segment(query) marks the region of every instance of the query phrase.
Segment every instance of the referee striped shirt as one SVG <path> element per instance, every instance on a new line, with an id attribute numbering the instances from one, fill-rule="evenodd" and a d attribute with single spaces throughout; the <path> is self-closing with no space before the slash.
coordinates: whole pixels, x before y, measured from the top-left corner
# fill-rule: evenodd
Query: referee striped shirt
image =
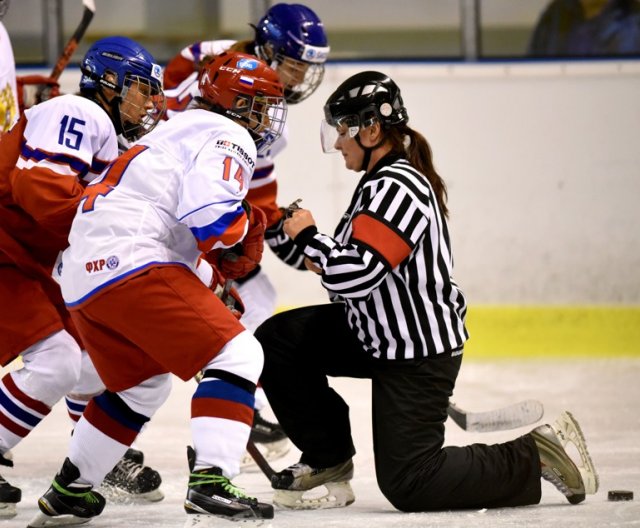
<path id="1" fill-rule="evenodd" d="M 465 326 L 466 302 L 463 294 L 452 277 L 453 262 L 447 225 L 441 213 L 429 181 L 403 158 L 387 156 L 361 179 L 348 208 L 337 227 L 333 237 L 319 233 L 314 226 L 304 230 L 295 238 L 295 244 L 315 264 L 321 268 L 322 283 L 334 301 L 344 301 L 349 324 L 368 352 L 377 358 L 392 360 L 419 358 L 444 353 L 459 353 L 468 337 Z"/>

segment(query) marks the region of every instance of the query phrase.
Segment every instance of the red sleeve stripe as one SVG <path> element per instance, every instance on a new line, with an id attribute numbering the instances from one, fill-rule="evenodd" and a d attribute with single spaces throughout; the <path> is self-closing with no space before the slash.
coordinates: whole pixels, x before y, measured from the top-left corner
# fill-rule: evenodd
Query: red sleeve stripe
<path id="1" fill-rule="evenodd" d="M 191 418 L 201 417 L 220 418 L 237 421 L 251 426 L 253 422 L 253 409 L 241 403 L 219 398 L 200 398 L 192 398 L 191 413 Z"/>
<path id="2" fill-rule="evenodd" d="M 96 403 L 95 399 L 92 399 L 87 406 L 83 415 L 93 426 L 107 436 L 125 445 L 130 446 L 138 435 L 138 431 L 131 428 L 127 427 L 120 422 L 110 416 Z"/>
<path id="3" fill-rule="evenodd" d="M 8 417 L 2 413 L 0 413 L 0 426 L 4 427 L 13 434 L 22 438 L 26 437 L 33 428 L 28 429 L 17 424 Z"/>
<path id="4" fill-rule="evenodd" d="M 208 226 L 201 228 L 191 228 L 191 231 L 194 235 L 197 241 L 198 248 L 205 253 L 211 250 L 219 240 L 225 247 L 231 247 L 242 240 L 248 223 L 247 216 L 242 208 L 238 208 L 242 211 L 240 213 L 234 212 L 235 217 L 228 226 L 224 225 L 226 219 L 232 215 L 227 215 L 217 222 Z M 220 232 L 223 227 L 224 231 Z"/>
<path id="5" fill-rule="evenodd" d="M 352 223 L 353 231 L 352 238 L 365 244 L 374 250 L 385 259 L 392 269 L 410 255 L 412 249 L 402 237 L 389 226 L 378 219 L 366 214 L 359 214 L 353 219 Z"/>
<path id="6" fill-rule="evenodd" d="M 52 409 L 42 402 L 34 399 L 25 394 L 18 388 L 13 379 L 10 373 L 1 380 L 9 393 L 18 401 L 31 410 L 41 415 L 41 418 L 49 414 Z"/>

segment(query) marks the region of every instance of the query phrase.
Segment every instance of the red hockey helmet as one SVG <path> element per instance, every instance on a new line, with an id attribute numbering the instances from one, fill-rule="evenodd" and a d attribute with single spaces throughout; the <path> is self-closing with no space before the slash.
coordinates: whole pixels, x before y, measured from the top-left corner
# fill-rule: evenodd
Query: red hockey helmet
<path id="1" fill-rule="evenodd" d="M 283 87 L 276 72 L 259 59 L 247 54 L 228 51 L 215 57 L 202 67 L 199 77 L 199 88 L 202 99 L 211 105 L 212 109 L 244 125 L 252 134 L 261 152 L 282 135 L 287 111 Z"/>

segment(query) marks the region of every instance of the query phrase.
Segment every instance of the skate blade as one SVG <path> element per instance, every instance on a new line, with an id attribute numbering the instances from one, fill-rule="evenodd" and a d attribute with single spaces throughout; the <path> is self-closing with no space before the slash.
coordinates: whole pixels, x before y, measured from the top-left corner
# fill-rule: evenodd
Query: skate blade
<path id="1" fill-rule="evenodd" d="M 183 528 L 220 528 L 228 526 L 230 528 L 234 528 L 238 526 L 249 528 L 272 528 L 272 519 L 244 519 L 234 520 L 215 515 L 197 514 L 188 514 Z"/>
<path id="2" fill-rule="evenodd" d="M 99 488 L 99 492 L 110 502 L 120 504 L 145 504 L 151 502 L 157 502 L 164 499 L 164 494 L 160 488 L 149 492 L 137 494 L 131 493 L 111 485 L 104 485 Z"/>
<path id="3" fill-rule="evenodd" d="M 268 462 L 272 462 L 285 456 L 289 452 L 291 445 L 287 437 L 280 440 L 266 444 L 257 443 L 256 446 L 260 451 Z M 246 451 L 241 463 L 241 470 L 245 472 L 257 472 L 261 470 L 249 453 Z"/>
<path id="4" fill-rule="evenodd" d="M 577 450 L 580 457 L 580 463 L 575 463 L 578 469 L 584 482 L 585 494 L 593 494 L 597 493 L 599 486 L 599 478 L 592 460 L 587 448 L 586 441 L 580 426 L 571 413 L 567 411 L 563 412 L 552 426 L 565 449 L 570 442 Z"/>
<path id="5" fill-rule="evenodd" d="M 0 503 L 0 520 L 10 519 L 17 515 L 16 503 Z"/>
<path id="6" fill-rule="evenodd" d="M 297 510 L 302 510 L 325 509 L 346 507 L 355 501 L 355 496 L 348 480 L 342 482 L 330 482 L 312 489 L 303 491 L 291 490 L 277 490 L 274 492 L 273 503 L 281 508 Z M 326 494 L 318 496 L 326 487 Z"/>
<path id="7" fill-rule="evenodd" d="M 38 528 L 60 526 L 74 526 L 88 523 L 92 518 L 82 518 L 71 515 L 65 515 L 52 517 L 41 512 L 39 512 L 30 522 L 26 528 Z"/>

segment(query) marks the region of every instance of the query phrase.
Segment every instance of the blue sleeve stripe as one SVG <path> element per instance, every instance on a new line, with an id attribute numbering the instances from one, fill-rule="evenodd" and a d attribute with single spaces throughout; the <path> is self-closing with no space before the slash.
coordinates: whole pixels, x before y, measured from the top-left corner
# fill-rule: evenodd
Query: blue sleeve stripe
<path id="1" fill-rule="evenodd" d="M 253 408 L 254 400 L 254 396 L 250 393 L 243 389 L 226 381 L 215 379 L 216 380 L 204 381 L 199 384 L 193 397 L 196 398 L 213 398 L 236 402 Z"/>
<path id="2" fill-rule="evenodd" d="M 264 178 L 270 176 L 273 171 L 274 167 L 274 165 L 272 164 L 267 166 L 255 169 L 251 179 L 256 180 Z"/>
<path id="3" fill-rule="evenodd" d="M 40 422 L 42 418 L 35 416 L 14 403 L 4 392 L 0 391 L 0 404 L 6 411 L 10 415 L 12 415 L 16 418 L 27 424 L 33 428 Z"/>
<path id="4" fill-rule="evenodd" d="M 213 223 L 206 226 L 198 227 L 191 227 L 190 229 L 196 240 L 201 242 L 214 237 L 220 237 L 238 217 L 238 216 L 246 214 L 243 208 L 240 206 L 235 211 L 224 214 Z"/>
<path id="5" fill-rule="evenodd" d="M 101 410 L 115 421 L 132 430 L 140 432 L 143 426 L 150 418 L 144 416 L 129 409 L 127 413 L 124 409 L 119 409 L 115 402 L 110 400 L 120 397 L 106 391 L 94 398 L 94 402 L 99 406 Z"/>
<path id="6" fill-rule="evenodd" d="M 65 164 L 71 167 L 73 171 L 77 172 L 80 177 L 85 176 L 89 170 L 89 165 L 80 159 L 64 154 L 58 153 L 54 154 L 43 151 L 39 149 L 34 149 L 28 146 L 25 141 L 22 146 L 21 155 L 28 160 L 34 160 L 38 162 L 46 160 L 51 162 Z"/>

